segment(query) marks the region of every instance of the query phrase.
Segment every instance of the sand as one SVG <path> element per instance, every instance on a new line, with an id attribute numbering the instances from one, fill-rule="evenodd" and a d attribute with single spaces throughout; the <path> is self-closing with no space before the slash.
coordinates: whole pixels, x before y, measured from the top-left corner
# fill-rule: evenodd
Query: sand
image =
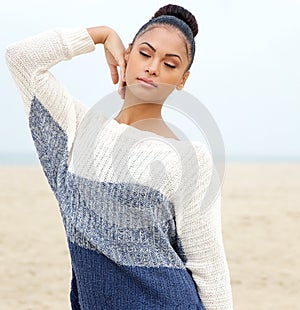
<path id="1" fill-rule="evenodd" d="M 268 163 L 227 163 L 223 186 L 222 211 L 224 243 L 231 275 L 234 304 L 234 309 L 240 310 L 299 309 L 300 275 L 300 249 L 299 245 L 300 235 L 299 223 L 300 217 L 300 164 Z M 0 232 L 0 309 L 27 309 L 52 309 L 59 310 L 69 309 L 70 264 L 65 235 L 57 204 L 40 167 L 0 167 L 0 215 L 1 219 Z"/>

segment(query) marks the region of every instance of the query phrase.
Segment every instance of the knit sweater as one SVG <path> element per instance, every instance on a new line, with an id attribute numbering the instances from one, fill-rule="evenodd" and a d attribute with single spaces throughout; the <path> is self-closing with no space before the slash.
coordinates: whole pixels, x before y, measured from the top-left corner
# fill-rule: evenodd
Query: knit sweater
<path id="1" fill-rule="evenodd" d="M 49 72 L 50 68 L 59 62 L 95 50 L 95 44 L 85 28 L 56 28 L 8 45 L 6 52 L 7 63 L 23 99 L 31 133 L 42 168 L 59 205 L 68 243 L 72 266 L 72 277 L 70 297 L 72 309 L 190 309 L 223 310 L 232 309 L 232 299 L 229 272 L 223 244 L 221 222 L 221 196 L 220 191 L 209 207 L 205 207 L 203 202 L 213 171 L 213 161 L 206 147 L 198 141 L 190 143 L 160 136 L 156 133 L 120 123 L 100 112 L 95 112 L 71 96 L 66 88 Z"/>

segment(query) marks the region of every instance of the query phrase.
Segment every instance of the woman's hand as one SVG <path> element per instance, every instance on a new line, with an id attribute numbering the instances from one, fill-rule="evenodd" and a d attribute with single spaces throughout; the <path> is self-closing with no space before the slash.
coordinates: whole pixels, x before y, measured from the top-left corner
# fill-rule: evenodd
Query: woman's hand
<path id="1" fill-rule="evenodd" d="M 120 38 L 116 32 L 112 30 L 104 42 L 104 45 L 106 60 L 110 69 L 112 81 L 115 84 L 119 82 L 119 87 L 118 92 L 123 100 L 125 96 L 125 68 L 126 64 L 124 58 L 125 48 Z M 121 67 L 120 68 L 120 77 L 118 71 L 117 66 Z"/>
<path id="2" fill-rule="evenodd" d="M 106 26 L 100 26 L 98 27 L 93 27 L 87 29 L 95 44 L 102 43 L 104 46 L 106 60 L 110 70 L 113 83 L 116 84 L 119 82 L 119 93 L 124 100 L 125 73 L 125 60 L 124 58 L 125 48 L 119 36 L 113 29 Z M 118 71 L 118 67 L 120 67 L 120 74 Z"/>

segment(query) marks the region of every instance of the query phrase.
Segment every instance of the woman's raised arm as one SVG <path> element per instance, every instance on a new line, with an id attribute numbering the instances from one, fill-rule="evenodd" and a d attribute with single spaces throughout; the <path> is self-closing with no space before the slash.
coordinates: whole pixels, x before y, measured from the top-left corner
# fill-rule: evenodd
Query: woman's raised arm
<path id="1" fill-rule="evenodd" d="M 103 43 L 105 48 L 113 55 L 109 63 L 111 70 L 117 70 L 116 66 L 122 64 L 122 57 L 124 48 L 117 34 L 109 28 L 104 26 L 92 28 L 55 28 L 9 45 L 6 51 L 7 64 L 19 90 L 25 106 L 25 111 L 28 118 L 31 132 L 39 158 L 52 189 L 55 191 L 57 186 L 57 174 L 60 166 L 65 168 L 77 129 L 83 117 L 87 111 L 87 107 L 71 96 L 63 84 L 56 80 L 49 69 L 63 60 L 69 60 L 78 55 L 94 51 L 96 43 Z"/>

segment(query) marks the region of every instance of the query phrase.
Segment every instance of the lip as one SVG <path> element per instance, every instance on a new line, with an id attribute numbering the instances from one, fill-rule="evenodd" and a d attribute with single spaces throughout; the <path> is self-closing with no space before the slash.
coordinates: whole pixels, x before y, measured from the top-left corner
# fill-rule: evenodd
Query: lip
<path id="1" fill-rule="evenodd" d="M 136 79 L 143 85 L 147 87 L 154 88 L 158 87 L 157 86 L 154 82 L 153 80 L 145 78 L 146 77 L 140 77 Z"/>

